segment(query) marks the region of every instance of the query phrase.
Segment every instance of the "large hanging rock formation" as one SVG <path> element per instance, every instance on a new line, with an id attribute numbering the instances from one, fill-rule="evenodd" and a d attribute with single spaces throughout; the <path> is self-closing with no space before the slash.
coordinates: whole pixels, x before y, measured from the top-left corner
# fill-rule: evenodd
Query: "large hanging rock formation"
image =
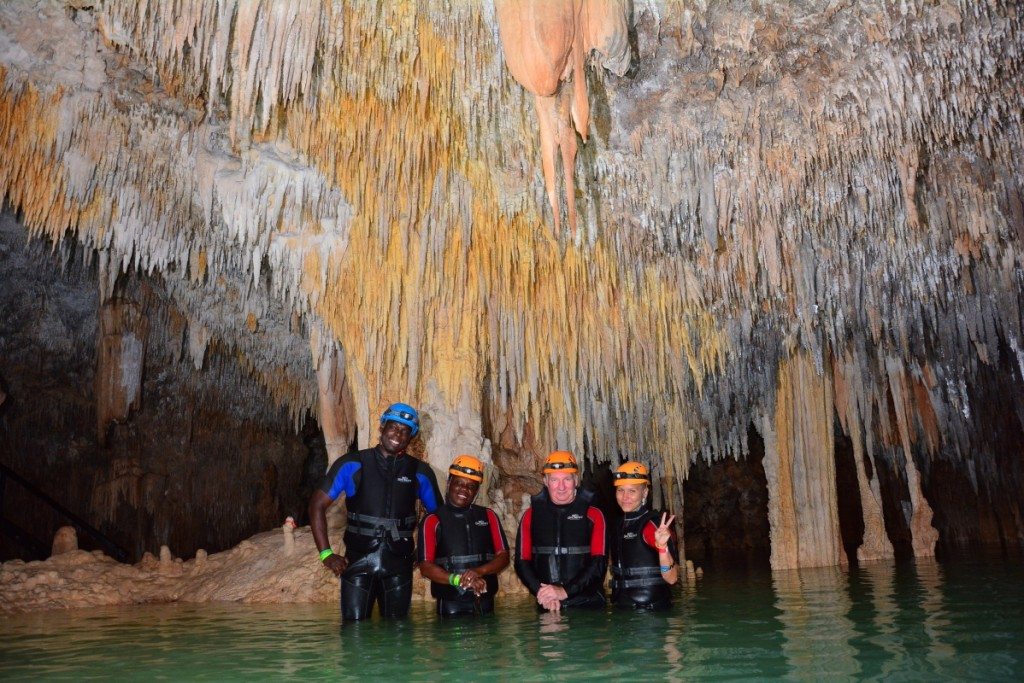
<path id="1" fill-rule="evenodd" d="M 279 405 L 297 427 L 309 411 L 319 416 L 333 458 L 352 440 L 372 442 L 378 410 L 396 398 L 425 405 L 424 454 L 439 468 L 456 452 L 477 452 L 498 465 L 492 485 L 513 519 L 537 457 L 555 446 L 574 450 L 592 464 L 631 456 L 658 463 L 663 482 L 681 482 L 691 462 L 746 457 L 750 424 L 765 438 L 774 567 L 843 562 L 832 447 L 836 433 L 852 441 L 864 532 L 854 545 L 863 559 L 934 552 L 937 541 L 960 547 L 974 540 L 1024 546 L 1020 448 L 1024 411 L 1022 327 L 1022 15 L 1007 0 L 887 0 L 761 3 L 575 0 L 558 4 L 560 33 L 536 32 L 555 14 L 554 3 L 295 3 L 279 0 L 168 3 L 31 1 L 1 5 L 0 188 L 34 238 L 96 261 L 102 301 L 133 278 L 157 280 L 197 378 Z M 130 329 L 123 316 L 103 333 L 112 350 L 102 373 L 128 367 Z M 132 397 L 107 378 L 99 420 L 130 419 Z M 557 229 L 561 204 L 553 192 L 555 147 L 560 149 L 572 235 Z M 617 60 L 615 72 L 584 68 L 591 47 Z M 210 373 L 210 349 L 234 362 L 232 373 Z M 953 479 L 973 504 L 958 506 Z"/>
<path id="2" fill-rule="evenodd" d="M 628 17 L 629 9 L 623 0 L 499 0 L 496 5 L 504 56 L 509 69 L 518 82 L 535 95 L 545 185 L 556 231 L 560 226 L 560 203 L 557 198 L 555 174 L 556 150 L 561 153 L 569 225 L 575 230 L 577 215 L 573 173 L 577 149 L 576 134 L 586 141 L 589 135 L 590 107 L 584 70 L 585 61 L 592 50 L 600 52 L 608 68 L 621 76 L 629 67 Z M 561 82 L 571 77 L 571 90 Z"/>

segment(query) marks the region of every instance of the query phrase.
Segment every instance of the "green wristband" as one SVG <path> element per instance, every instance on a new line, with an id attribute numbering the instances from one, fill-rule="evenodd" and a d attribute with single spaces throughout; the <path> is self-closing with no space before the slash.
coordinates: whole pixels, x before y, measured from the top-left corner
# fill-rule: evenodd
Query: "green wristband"
<path id="1" fill-rule="evenodd" d="M 453 573 L 449 575 L 449 584 L 456 587 L 460 586 L 461 580 L 461 576 Z"/>
<path id="2" fill-rule="evenodd" d="M 319 558 L 322 562 L 328 557 L 334 554 L 333 550 L 331 548 L 327 548 L 319 552 Z"/>

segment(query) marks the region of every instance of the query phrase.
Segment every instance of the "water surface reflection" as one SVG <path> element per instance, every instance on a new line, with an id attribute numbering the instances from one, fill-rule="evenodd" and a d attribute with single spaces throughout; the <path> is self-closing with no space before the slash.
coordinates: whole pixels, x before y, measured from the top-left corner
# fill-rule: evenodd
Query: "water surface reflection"
<path id="1" fill-rule="evenodd" d="M 506 598 L 495 616 L 439 622 L 428 603 L 418 604 L 407 621 L 340 624 L 336 606 L 174 605 L 48 613 L 5 618 L 0 626 L 0 677 L 13 680 L 71 678 L 250 680 L 256 678 L 303 680 L 375 679 L 432 680 L 455 678 L 489 681 L 748 678 L 797 679 L 1024 679 L 1024 571 L 1019 563 L 952 565 L 922 562 L 916 565 L 868 564 L 852 570 L 834 568 L 753 575 L 709 575 L 700 584 L 680 586 L 673 611 L 666 613 L 575 612 L 559 615 L 538 615 L 531 600 Z"/>

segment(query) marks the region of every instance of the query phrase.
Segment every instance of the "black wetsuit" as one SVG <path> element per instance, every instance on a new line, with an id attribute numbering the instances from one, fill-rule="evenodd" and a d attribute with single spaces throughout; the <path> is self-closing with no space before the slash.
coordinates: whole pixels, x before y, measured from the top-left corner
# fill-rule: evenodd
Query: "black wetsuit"
<path id="1" fill-rule="evenodd" d="M 625 513 L 622 520 L 615 523 L 611 536 L 611 573 L 612 603 L 618 607 L 658 610 L 671 608 L 671 595 L 670 586 L 662 577 L 659 558 L 654 535 L 661 513 L 652 511 L 645 505 L 630 513 Z M 669 551 L 675 563 L 676 553 L 674 543 L 669 539 Z"/>
<path id="2" fill-rule="evenodd" d="M 429 465 L 406 454 L 387 456 L 377 447 L 348 454 L 337 460 L 328 471 L 320 488 L 333 500 L 345 492 L 348 522 L 344 538 L 349 565 L 341 578 L 341 611 L 344 620 L 359 620 L 369 617 L 374 601 L 379 602 L 382 617 L 401 617 L 408 613 L 411 601 L 414 552 L 413 538 L 416 526 L 416 499 L 421 500 L 428 513 L 436 510 L 441 497 L 435 476 Z"/>
<path id="3" fill-rule="evenodd" d="M 464 508 L 458 508 L 446 503 L 435 512 L 424 517 L 420 525 L 417 547 L 419 560 L 435 563 L 449 573 L 460 574 L 467 569 L 475 568 L 492 560 L 498 552 L 508 551 L 507 540 L 497 516 L 488 508 L 474 505 Z M 431 581 L 431 594 L 437 601 L 437 613 L 444 617 L 477 613 L 484 614 L 493 612 L 494 597 L 499 588 L 497 575 L 483 576 L 488 591 L 477 598 L 471 591 Z"/>
<path id="4" fill-rule="evenodd" d="M 523 514 L 517 535 L 515 565 L 517 574 L 532 594 L 536 597 L 542 583 L 561 586 L 567 592 L 567 599 L 562 601 L 562 607 L 585 607 L 598 608 L 604 606 L 603 582 L 606 568 L 606 530 L 603 512 L 590 504 L 593 495 L 591 491 L 579 490 L 573 502 L 563 505 L 557 505 L 551 502 L 546 489 L 532 498 L 531 507 Z"/>

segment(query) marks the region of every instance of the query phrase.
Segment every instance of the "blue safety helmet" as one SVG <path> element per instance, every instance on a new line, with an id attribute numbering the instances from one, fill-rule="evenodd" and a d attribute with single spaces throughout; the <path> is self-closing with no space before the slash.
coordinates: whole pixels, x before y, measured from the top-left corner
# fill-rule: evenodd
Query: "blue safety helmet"
<path id="1" fill-rule="evenodd" d="M 380 423 L 382 425 L 389 421 L 392 421 L 407 425 L 412 431 L 412 436 L 415 436 L 419 430 L 419 419 L 418 412 L 410 405 L 403 403 L 394 403 L 387 408 L 381 416 Z"/>

